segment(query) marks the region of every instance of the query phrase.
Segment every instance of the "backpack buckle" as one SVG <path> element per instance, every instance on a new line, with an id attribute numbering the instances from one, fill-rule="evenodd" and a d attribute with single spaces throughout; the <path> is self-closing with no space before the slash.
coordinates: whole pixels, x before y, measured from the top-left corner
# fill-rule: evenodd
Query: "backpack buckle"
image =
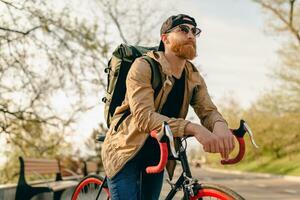
<path id="1" fill-rule="evenodd" d="M 106 67 L 104 70 L 105 73 L 109 73 L 110 69 L 111 71 L 110 67 Z"/>
<path id="2" fill-rule="evenodd" d="M 103 103 L 106 103 L 108 99 L 105 97 L 103 97 L 102 100 Z"/>

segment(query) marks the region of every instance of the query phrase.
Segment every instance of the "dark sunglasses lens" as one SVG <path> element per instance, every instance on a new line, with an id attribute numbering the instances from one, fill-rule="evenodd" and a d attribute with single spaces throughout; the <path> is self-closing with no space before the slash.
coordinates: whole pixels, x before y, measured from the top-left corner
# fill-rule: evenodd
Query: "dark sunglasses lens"
<path id="1" fill-rule="evenodd" d="M 189 28 L 188 26 L 180 26 L 181 31 L 182 31 L 187 34 L 188 34 L 190 29 Z"/>
<path id="2" fill-rule="evenodd" d="M 195 36 L 199 36 L 201 32 L 201 29 L 197 28 L 192 28 L 192 32 Z"/>

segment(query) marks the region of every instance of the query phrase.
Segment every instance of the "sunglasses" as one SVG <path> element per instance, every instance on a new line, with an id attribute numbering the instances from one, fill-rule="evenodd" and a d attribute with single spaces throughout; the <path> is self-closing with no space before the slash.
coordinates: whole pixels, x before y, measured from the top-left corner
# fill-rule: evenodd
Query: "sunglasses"
<path id="1" fill-rule="evenodd" d="M 190 28 L 189 26 L 185 25 L 179 25 L 167 31 L 166 33 L 169 33 L 176 29 L 183 33 L 188 34 L 190 31 L 191 29 L 192 34 L 196 37 L 198 37 L 202 31 L 201 30 L 201 29 L 194 27 Z M 180 29 L 177 29 L 178 28 Z"/>

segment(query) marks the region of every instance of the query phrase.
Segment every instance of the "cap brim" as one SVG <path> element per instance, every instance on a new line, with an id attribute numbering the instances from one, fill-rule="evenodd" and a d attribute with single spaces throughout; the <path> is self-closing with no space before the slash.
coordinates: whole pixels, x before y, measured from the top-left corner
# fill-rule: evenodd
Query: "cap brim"
<path id="1" fill-rule="evenodd" d="M 164 51 L 165 50 L 164 45 L 164 44 L 161 40 L 158 48 L 158 51 Z"/>

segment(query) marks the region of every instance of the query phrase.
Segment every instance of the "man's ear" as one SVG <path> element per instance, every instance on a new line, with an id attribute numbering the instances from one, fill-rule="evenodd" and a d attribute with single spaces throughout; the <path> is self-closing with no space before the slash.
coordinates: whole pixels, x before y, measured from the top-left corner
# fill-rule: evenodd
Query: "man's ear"
<path id="1" fill-rule="evenodd" d="M 161 40 L 166 44 L 169 44 L 168 35 L 166 34 L 162 34 L 161 36 Z"/>

